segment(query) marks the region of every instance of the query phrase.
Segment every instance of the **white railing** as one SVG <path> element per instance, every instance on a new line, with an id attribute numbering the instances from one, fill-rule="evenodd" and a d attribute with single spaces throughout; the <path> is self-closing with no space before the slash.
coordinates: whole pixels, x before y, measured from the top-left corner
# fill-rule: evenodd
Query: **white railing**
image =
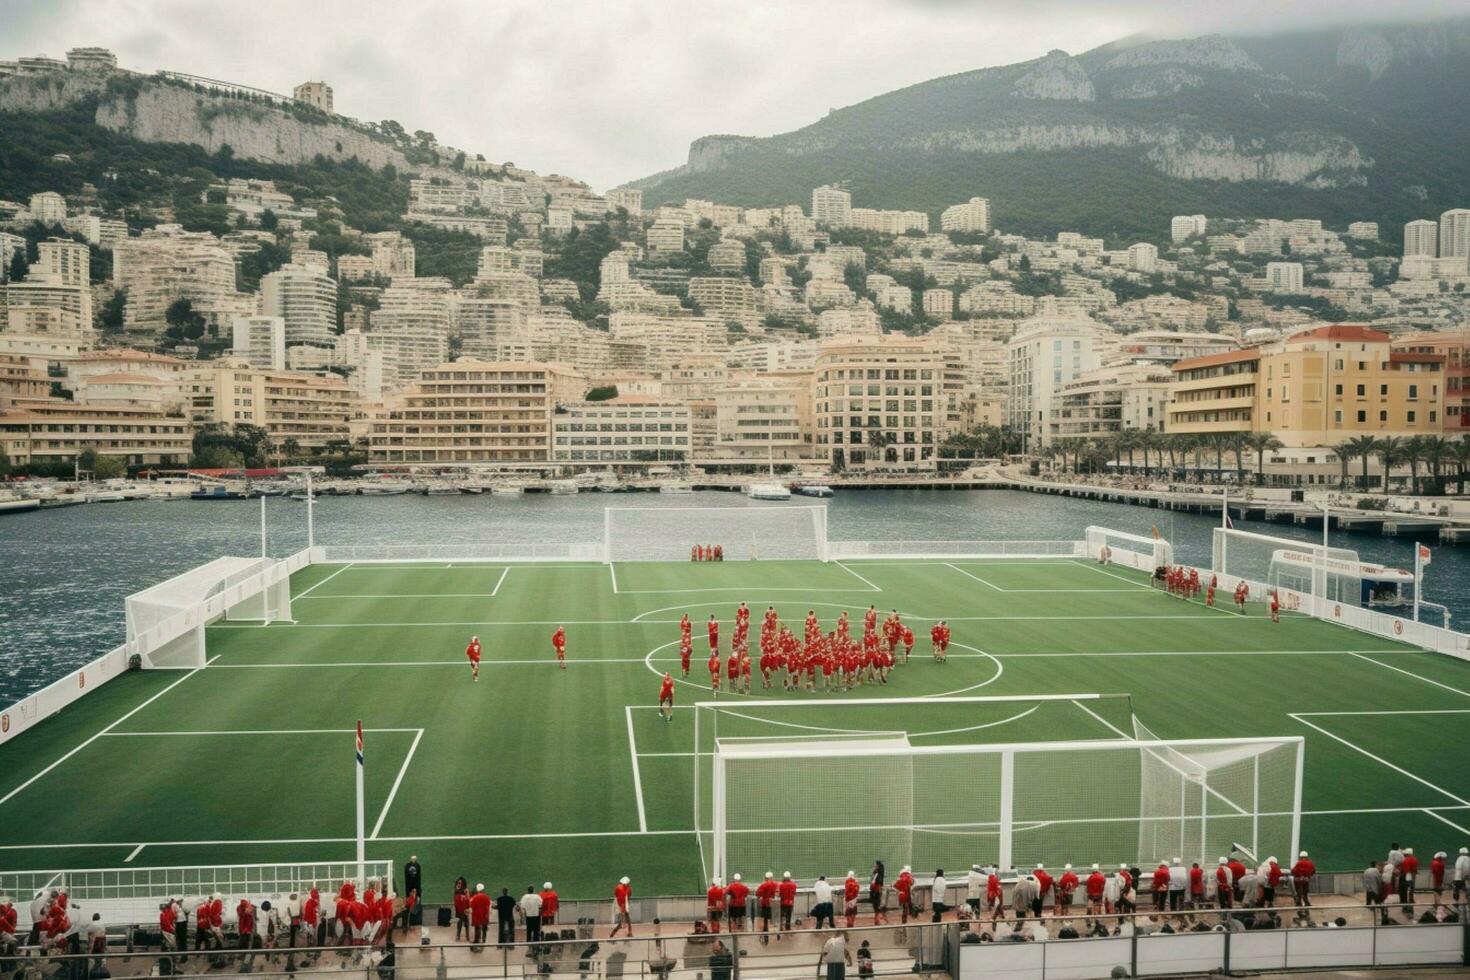
<path id="1" fill-rule="evenodd" d="M 1081 541 L 1039 540 L 996 540 L 990 541 L 968 540 L 930 541 L 831 541 L 828 546 L 830 559 L 837 560 L 883 557 L 918 559 L 943 558 L 1073 558 L 1085 556 L 1085 543 Z"/>
<path id="2" fill-rule="evenodd" d="M 126 672 L 128 668 L 128 648 L 123 644 L 47 686 L 0 710 L 0 745 L 8 741 L 76 701 L 99 686 Z"/>
<path id="3" fill-rule="evenodd" d="M 316 886 L 325 894 L 335 894 L 344 881 L 355 881 L 361 888 L 369 881 L 392 881 L 393 861 L 371 860 L 360 865 L 355 861 L 207 866 L 181 866 L 0 872 L 0 893 L 14 897 L 22 928 L 30 924 L 29 902 L 40 890 L 60 889 L 89 913 L 101 912 L 106 923 L 148 923 L 157 919 L 159 903 L 170 899 L 218 893 L 232 898 L 270 899 L 279 904 L 292 892 L 303 893 Z"/>
<path id="4" fill-rule="evenodd" d="M 421 562 L 511 561 L 558 561 L 601 562 L 604 558 L 604 548 L 601 541 L 568 543 L 507 543 L 487 542 L 455 544 L 413 545 L 362 545 L 320 546 L 311 550 L 311 560 L 313 564 Z"/>

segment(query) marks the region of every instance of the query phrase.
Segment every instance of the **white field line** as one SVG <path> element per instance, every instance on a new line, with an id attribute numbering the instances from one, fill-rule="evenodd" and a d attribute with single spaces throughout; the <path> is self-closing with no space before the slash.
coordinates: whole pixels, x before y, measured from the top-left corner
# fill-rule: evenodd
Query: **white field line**
<path id="1" fill-rule="evenodd" d="M 1428 808 L 1423 808 L 1422 812 L 1431 817 L 1442 822 L 1459 831 L 1466 834 L 1470 834 L 1470 829 L 1453 822 L 1441 815 Z"/>
<path id="2" fill-rule="evenodd" d="M 369 837 L 371 839 L 377 838 L 406 773 L 422 738 L 425 729 L 420 728 L 416 730 L 415 736 L 403 761 Z"/>
<path id="3" fill-rule="evenodd" d="M 615 571 L 615 562 L 609 561 L 607 565 L 611 579 L 613 594 L 620 594 Z"/>
<path id="4" fill-rule="evenodd" d="M 182 736 L 250 736 L 281 735 L 332 734 L 355 734 L 356 728 L 319 729 L 247 730 L 115 731 L 105 733 L 107 737 L 159 737 Z M 364 733 L 423 732 L 420 728 L 363 728 Z"/>
<path id="5" fill-rule="evenodd" d="M 124 860 L 124 863 L 131 863 L 144 849 L 148 845 L 144 844 L 138 844 L 128 855 Z"/>
<path id="6" fill-rule="evenodd" d="M 1135 737 L 1124 732 L 1104 719 L 1079 701 L 1074 700 L 1071 703 L 1092 717 L 1106 727 L 1119 735 L 1123 739 L 1127 740 Z"/>
<path id="7" fill-rule="evenodd" d="M 632 713 L 625 707 L 625 714 L 635 790 L 639 828 L 641 832 L 647 832 L 647 823 L 642 788 L 635 734 Z"/>
<path id="8" fill-rule="evenodd" d="M 1288 713 L 1289 717 L 1331 738 L 1369 758 L 1459 803 L 1470 806 L 1470 801 L 1460 797 L 1374 754 L 1294 713 Z"/>
<path id="9" fill-rule="evenodd" d="M 1460 714 L 1470 714 L 1470 709 L 1403 709 L 1398 710 L 1340 711 L 1302 712 L 1297 713 L 1302 717 L 1335 716 L 1384 716 L 1407 715 Z"/>
<path id="10" fill-rule="evenodd" d="M 781 587 L 758 586 L 718 587 L 670 589 L 647 589 L 635 590 L 623 589 L 617 594 L 630 595 L 657 595 L 737 592 L 761 596 L 769 593 L 782 592 L 796 592 L 809 594 L 820 593 L 869 593 L 883 590 L 871 588 L 840 588 L 821 586 Z"/>
<path id="11" fill-rule="evenodd" d="M 451 598 L 490 598 L 495 596 L 495 592 L 489 593 L 432 593 L 410 594 L 334 594 L 314 596 L 299 596 L 295 599 L 311 598 L 318 600 L 357 599 L 428 599 Z"/>
<path id="12" fill-rule="evenodd" d="M 599 574 L 604 563 L 599 562 L 577 563 L 544 563 L 531 559 L 503 559 L 453 564 L 419 563 L 398 565 L 365 560 L 350 563 L 354 572 L 398 571 L 442 571 L 447 569 L 466 570 L 490 570 L 501 567 L 514 567 L 524 570 L 548 569 L 597 570 Z M 336 563 L 316 563 L 324 566 Z"/>
<path id="13" fill-rule="evenodd" d="M 952 563 L 945 563 L 946 566 L 968 577 L 997 591 L 1002 592 L 1007 591 L 983 578 L 965 570 L 957 565 Z"/>
<path id="14" fill-rule="evenodd" d="M 296 599 L 303 598 L 322 585 L 339 575 L 353 567 L 352 563 L 348 563 L 316 583 L 310 586 L 301 593 L 292 599 Z"/>
<path id="15" fill-rule="evenodd" d="M 1470 692 L 1453 687 L 1401 668 L 1364 656 L 1360 653 L 1354 653 L 1354 656 L 1383 668 L 1397 672 L 1454 693 L 1470 697 Z"/>
<path id="16" fill-rule="evenodd" d="M 216 665 L 216 669 L 328 668 L 413 667 L 464 667 L 468 661 L 455 659 L 450 660 L 400 661 L 364 661 L 342 662 L 331 661 L 309 662 L 290 662 L 222 663 Z M 497 660 L 485 657 L 481 664 L 487 667 L 510 666 L 540 666 L 555 667 L 559 663 L 552 657 L 540 659 Z M 647 658 L 594 658 L 581 660 L 568 658 L 568 667 L 599 665 L 644 664 Z M 417 729 L 408 728 L 390 730 L 413 731 Z M 673 660 L 678 658 L 661 658 Z"/>
<path id="17" fill-rule="evenodd" d="M 498 622 L 474 621 L 313 623 L 227 624 L 213 624 L 208 629 L 285 629 L 302 628 L 325 629 L 364 628 L 422 628 L 571 625 L 626 625 L 673 624 L 678 620 L 635 620 L 568 621 L 560 620 Z M 924 622 L 934 622 L 942 618 L 951 623 L 965 622 L 1148 621 L 1213 619 L 1211 615 L 1189 614 L 1154 615 L 990 616 L 935 617 L 904 613 L 909 618 Z M 754 589 L 682 590 L 688 592 L 727 591 L 753 592 L 758 596 L 772 591 L 817 592 L 846 592 L 869 593 L 868 589 L 811 589 L 805 588 L 771 589 Z M 670 594 L 681 590 L 653 590 L 658 594 Z M 618 594 L 651 594 L 625 591 Z M 802 603 L 810 606 L 818 603 Z"/>
<path id="18" fill-rule="evenodd" d="M 855 577 L 869 587 L 870 590 L 876 592 L 884 591 L 870 580 L 852 569 L 839 560 L 832 563 Z"/>
<path id="19" fill-rule="evenodd" d="M 194 668 L 177 680 L 171 683 L 125 714 L 63 755 L 0 798 L 0 806 L 7 802 L 91 744 L 169 692 L 204 668 Z M 206 662 L 206 667 L 218 659 L 217 655 Z"/>
<path id="20" fill-rule="evenodd" d="M 496 596 L 507 577 L 510 570 L 510 565 L 503 569 L 503 570 L 492 591 L 489 595 L 492 597 Z"/>
<path id="21" fill-rule="evenodd" d="M 1133 586 L 1135 589 L 1145 591 L 1154 591 L 1146 584 L 1140 584 L 1135 580 L 1113 572 L 1110 572 L 1095 564 L 1074 560 L 1072 564 L 1079 566 L 1127 583 Z"/>
<path id="22" fill-rule="evenodd" d="M 0 851 L 118 848 L 282 845 L 347 843 L 356 841 L 355 837 L 320 837 L 316 838 L 285 838 L 152 841 L 140 843 L 133 841 L 62 843 L 2 844 Z M 387 842 L 481 841 L 559 839 L 614 838 L 645 836 L 696 836 L 698 832 L 692 828 L 673 830 L 634 830 L 579 832 L 383 836 L 375 840 Z M 1384 814 L 1423 813 L 1442 820 L 1441 813 L 1470 810 L 1470 806 L 1452 806 L 1302 810 L 1302 816 L 1379 815 Z M 1116 822 L 1132 818 L 1076 818 L 1045 821 L 1050 824 L 1087 824 Z M 921 825 L 924 829 L 959 828 L 987 826 L 984 822 Z M 806 831 L 811 828 L 761 829 L 749 833 L 790 833 Z M 1262 817 L 1291 816 L 1293 811 L 1261 812 Z"/>

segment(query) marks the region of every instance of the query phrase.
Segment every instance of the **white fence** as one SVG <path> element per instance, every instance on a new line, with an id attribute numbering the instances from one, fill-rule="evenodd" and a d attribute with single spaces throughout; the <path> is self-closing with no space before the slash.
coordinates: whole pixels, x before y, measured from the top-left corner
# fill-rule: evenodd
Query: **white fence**
<path id="1" fill-rule="evenodd" d="M 90 663 L 0 711 L 0 744 L 6 742 L 64 708 L 101 685 L 126 672 L 129 658 L 127 646 L 122 644 Z"/>
<path id="2" fill-rule="evenodd" d="M 519 562 L 556 561 L 602 562 L 606 553 L 602 541 L 568 543 L 505 543 L 489 542 L 454 544 L 444 543 L 431 545 L 319 546 L 311 550 L 311 563 L 410 563 L 486 561 L 512 561 Z"/>
<path id="3" fill-rule="evenodd" d="M 1019 943 L 960 944 L 955 980 L 1045 980 L 1050 977 L 1083 980 L 1115 976 L 1113 969 L 1123 967 L 1127 976 L 1198 974 L 1221 972 L 1335 969 L 1382 966 L 1456 965 L 1465 963 L 1465 925 L 1456 923 L 1330 928 L 1299 928 L 1238 932 L 1195 932 Z"/>
<path id="4" fill-rule="evenodd" d="M 913 559 L 990 558 L 1076 558 L 1085 556 L 1085 542 L 1049 540 L 999 540 L 989 541 L 969 540 L 931 541 L 831 541 L 828 546 L 830 559 L 837 560 L 883 557 Z"/>

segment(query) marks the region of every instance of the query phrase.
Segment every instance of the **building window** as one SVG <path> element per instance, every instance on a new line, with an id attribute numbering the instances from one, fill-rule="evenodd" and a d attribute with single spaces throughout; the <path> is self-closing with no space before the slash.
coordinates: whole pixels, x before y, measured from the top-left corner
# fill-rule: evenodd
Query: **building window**
<path id="1" fill-rule="evenodd" d="M 1407 424 L 1414 424 L 1416 421 L 1416 412 L 1411 410 L 1407 412 Z"/>
<path id="2" fill-rule="evenodd" d="M 1357 417 L 1356 421 L 1359 423 L 1366 423 L 1366 412 L 1362 410 L 1357 411 Z"/>

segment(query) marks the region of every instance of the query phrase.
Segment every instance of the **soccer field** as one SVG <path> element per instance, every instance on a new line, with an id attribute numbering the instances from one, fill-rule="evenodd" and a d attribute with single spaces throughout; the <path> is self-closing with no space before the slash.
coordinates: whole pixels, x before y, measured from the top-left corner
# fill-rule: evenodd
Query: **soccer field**
<path id="1" fill-rule="evenodd" d="M 750 697 L 808 702 L 802 709 L 753 709 L 731 733 L 903 731 L 914 743 L 1125 738 L 1127 721 L 1067 700 L 1027 710 L 1003 704 L 846 708 L 832 702 L 868 697 L 1017 696 L 1089 692 L 1128 695 L 1137 718 L 1160 738 L 1305 737 L 1302 841 L 1322 870 L 1357 870 L 1397 839 L 1424 856 L 1470 843 L 1470 761 L 1463 749 L 1470 712 L 1470 664 L 1290 613 L 1274 625 L 1258 603 L 1245 616 L 1153 591 L 1140 573 L 1060 558 L 1029 560 L 551 564 L 345 564 L 308 566 L 292 578 L 294 624 L 217 623 L 208 629 L 204 670 L 132 672 L 0 748 L 0 870 L 340 860 L 354 855 L 354 725 L 361 718 L 366 735 L 367 857 L 424 863 L 430 900 L 443 900 L 455 875 L 515 890 L 550 879 L 567 898 L 601 897 L 626 873 L 639 895 L 699 893 L 705 856 L 694 832 L 694 702 L 710 698 L 704 621 L 718 615 L 726 654 L 738 602 L 753 607 L 753 638 L 768 603 L 799 633 L 809 607 L 827 627 L 846 609 L 860 633 L 863 609 L 899 610 L 918 636 L 913 658 L 883 686 L 841 693 L 761 691 L 758 674 Z M 679 683 L 674 721 L 663 723 L 654 707 L 661 673 L 678 669 L 678 619 L 686 611 L 694 624 L 694 669 Z M 857 792 L 823 799 L 826 827 L 861 826 L 869 800 Z M 953 627 L 950 661 L 937 665 L 929 656 L 928 627 L 942 617 Z M 463 650 L 472 633 L 486 646 L 480 681 L 472 684 Z M 559 623 L 568 631 L 568 669 L 557 670 L 549 637 Z M 1059 768 L 1048 787 L 1063 808 L 1070 776 Z M 1095 861 L 1149 860 L 1162 855 L 1098 853 Z"/>

